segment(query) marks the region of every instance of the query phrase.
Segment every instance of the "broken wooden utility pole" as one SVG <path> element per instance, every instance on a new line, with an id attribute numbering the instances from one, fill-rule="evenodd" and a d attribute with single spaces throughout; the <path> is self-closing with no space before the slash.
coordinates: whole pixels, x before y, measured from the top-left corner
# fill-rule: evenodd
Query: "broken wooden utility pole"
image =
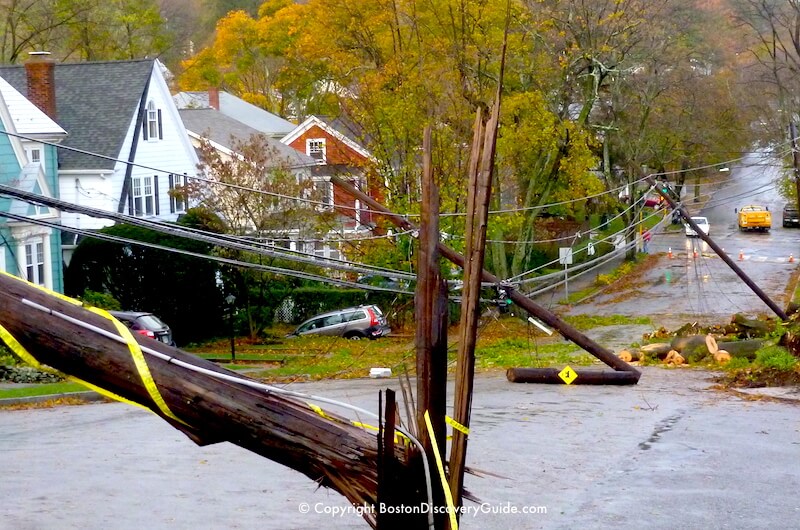
<path id="1" fill-rule="evenodd" d="M 444 460 L 446 433 L 445 425 L 447 372 L 447 300 L 440 272 L 440 256 L 438 251 L 439 231 L 439 190 L 434 178 L 432 160 L 431 127 L 427 126 L 424 131 L 423 142 L 423 171 L 421 183 L 421 220 L 419 234 L 419 250 L 417 256 L 417 283 L 415 297 L 417 387 L 417 401 L 416 424 L 420 427 L 417 434 L 432 470 L 436 464 L 433 451 L 439 452 Z M 438 484 L 434 491 L 434 505 L 443 507 L 444 493 Z M 442 528 L 446 514 L 437 512 L 434 516 L 436 528 Z M 428 412 L 432 427 L 433 437 L 427 432 L 425 417 Z M 433 447 L 434 438 L 439 447 Z"/>
<path id="2" fill-rule="evenodd" d="M 652 176 L 647 176 L 646 180 L 666 201 L 672 210 L 678 211 L 686 223 L 692 228 L 699 238 L 706 242 L 709 246 L 744 282 L 775 314 L 784 321 L 788 319 L 784 311 L 760 289 L 728 255 L 692 220 L 690 215 L 684 207 L 675 202 L 669 193 L 662 191 L 656 183 Z"/>
<path id="3" fill-rule="evenodd" d="M 618 371 L 574 370 L 576 377 L 570 384 L 575 385 L 629 385 L 636 384 L 639 375 L 628 371 Z M 563 385 L 565 382 L 560 375 L 560 370 L 556 368 L 509 368 L 507 372 L 507 379 L 511 382 L 549 384 L 558 384 Z"/>
<path id="4" fill-rule="evenodd" d="M 379 467 L 376 435 L 348 419 L 312 403 L 316 401 L 333 405 L 332 401 L 265 385 L 173 347 L 128 331 L 124 325 L 61 296 L 46 291 L 9 274 L 0 273 L 0 336 L 18 355 L 30 358 L 34 366 L 45 365 L 70 376 L 105 394 L 149 409 L 200 445 L 228 441 L 302 473 L 318 484 L 341 493 L 355 506 L 376 505 Z M 421 466 L 409 464 L 413 457 L 405 444 L 387 444 L 386 450 L 393 461 L 392 476 L 405 487 L 395 489 L 392 499 L 399 505 L 420 505 L 426 502 L 426 477 Z M 364 509 L 364 517 L 371 526 L 376 524 L 374 513 Z"/>
<path id="5" fill-rule="evenodd" d="M 455 378 L 454 419 L 462 428 L 454 429 L 449 463 L 450 471 L 449 483 L 455 507 L 462 505 L 464 475 L 474 382 L 475 360 L 475 351 L 480 310 L 481 279 L 484 263 L 486 237 L 494 161 L 497 128 L 499 117 L 501 84 L 498 91 L 489 120 L 484 126 L 481 109 L 477 110 L 469 168 L 469 179 L 466 219 L 466 240 L 460 327 L 460 337 Z"/>
<path id="6" fill-rule="evenodd" d="M 565 337 L 615 370 L 620 371 L 629 371 L 637 374 L 636 382 L 641 374 L 636 368 L 621 360 L 612 352 L 604 348 L 585 335 L 568 324 L 555 314 L 531 300 L 515 289 L 507 288 L 508 297 L 514 303 L 551 327 L 556 329 Z M 416 226 L 405 218 L 393 212 L 375 200 L 340 177 L 331 176 L 331 181 L 372 209 L 378 212 L 400 228 L 407 230 L 417 230 Z M 460 267 L 465 268 L 465 260 L 463 256 L 440 242 L 439 249 L 441 255 Z M 483 282 L 500 285 L 502 280 L 484 269 L 481 273 Z"/>

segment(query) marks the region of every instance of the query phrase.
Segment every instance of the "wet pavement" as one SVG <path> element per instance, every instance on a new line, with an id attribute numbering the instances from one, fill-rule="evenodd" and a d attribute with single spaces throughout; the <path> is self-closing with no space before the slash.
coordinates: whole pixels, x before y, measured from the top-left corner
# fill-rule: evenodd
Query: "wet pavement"
<path id="1" fill-rule="evenodd" d="M 502 373 L 477 377 L 468 465 L 501 476 L 467 477 L 466 487 L 484 502 L 461 522 L 464 529 L 655 528 L 792 528 L 800 518 L 800 465 L 800 406 L 776 400 L 749 401 L 738 395 L 712 390 L 708 371 L 646 367 L 639 385 L 626 387 L 531 385 L 508 383 Z M 306 477 L 228 443 L 199 447 L 157 417 L 134 407 L 115 403 L 0 412 L 0 499 L 0 530 L 78 529 L 250 529 L 367 528 L 355 512 L 334 517 L 331 511 L 348 509 L 342 496 L 318 488 Z M 398 386 L 391 380 L 350 380 L 292 385 L 293 390 L 315 393 L 374 409 L 379 389 Z"/>
<path id="2" fill-rule="evenodd" d="M 800 519 L 800 392 L 792 388 L 725 392 L 713 389 L 709 371 L 645 367 L 639 385 L 625 387 L 508 384 L 502 372 L 477 376 L 467 465 L 491 473 L 481 477 L 467 475 L 466 487 L 485 504 L 468 503 L 462 529 L 553 529 L 796 528 Z M 339 494 L 318 488 L 307 477 L 228 443 L 199 447 L 153 414 L 123 404 L 101 403 L 88 405 L 0 412 L 0 530 L 101 529 L 363 529 L 368 525 L 351 509 Z M 595 314 L 654 315 L 654 325 L 674 328 L 690 319 L 718 322 L 737 312 L 768 313 L 766 308 L 717 257 L 681 233 L 655 234 L 650 252 L 660 253 L 659 262 L 637 281 L 635 297 L 606 292 L 569 312 Z M 742 248 L 741 267 L 783 304 L 789 276 L 798 263 L 789 263 L 788 255 L 800 258 L 800 232 L 777 228 L 770 234 L 738 234 L 728 219 L 733 204 L 720 204 L 707 212 L 714 232 L 734 256 Z M 398 387 L 394 380 L 351 380 L 295 384 L 291 389 L 343 400 L 370 410 L 376 409 L 378 390 Z M 587 334 L 614 352 L 638 340 L 655 326 L 604 327 Z M 546 307 L 558 298 L 548 293 Z"/>

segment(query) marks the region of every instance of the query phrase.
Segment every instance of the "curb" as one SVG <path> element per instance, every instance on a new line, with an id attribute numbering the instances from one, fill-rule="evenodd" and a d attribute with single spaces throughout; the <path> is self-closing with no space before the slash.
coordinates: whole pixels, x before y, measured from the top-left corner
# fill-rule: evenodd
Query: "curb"
<path id="1" fill-rule="evenodd" d="M 57 399 L 70 398 L 88 402 L 108 401 L 105 397 L 100 394 L 93 391 L 82 391 L 66 393 L 14 398 L 6 398 L 0 399 L 0 407 L 6 406 L 28 404 L 42 403 Z"/>

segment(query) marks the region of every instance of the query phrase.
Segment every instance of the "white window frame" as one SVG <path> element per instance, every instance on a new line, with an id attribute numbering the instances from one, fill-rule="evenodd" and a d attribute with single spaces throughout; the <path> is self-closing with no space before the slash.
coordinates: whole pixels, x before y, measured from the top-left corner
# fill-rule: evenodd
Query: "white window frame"
<path id="1" fill-rule="evenodd" d="M 334 206 L 334 191 L 333 184 L 328 178 L 320 177 L 314 177 L 312 181 L 315 199 L 319 199 L 323 204 L 315 204 L 315 209 L 321 211 L 329 209 Z"/>
<path id="2" fill-rule="evenodd" d="M 20 259 L 25 261 L 20 263 L 19 276 L 35 284 L 49 288 L 52 288 L 52 277 L 50 267 L 49 237 L 44 236 L 35 236 L 27 238 L 19 247 Z"/>
<path id="3" fill-rule="evenodd" d="M 306 141 L 306 154 L 317 160 L 322 164 L 326 163 L 327 159 L 327 153 L 326 138 L 308 138 Z M 321 153 L 321 157 L 314 156 L 315 153 Z"/>
<path id="4" fill-rule="evenodd" d="M 40 164 L 43 169 L 47 169 L 45 167 L 44 146 L 41 144 L 31 144 L 24 147 L 27 158 L 29 163 L 36 163 Z"/>
<path id="5" fill-rule="evenodd" d="M 159 141 L 159 135 L 158 110 L 153 100 L 150 100 L 147 105 L 146 114 L 147 131 L 148 135 L 148 141 Z"/>
<path id="6" fill-rule="evenodd" d="M 187 208 L 187 201 L 172 194 L 172 192 L 179 188 L 186 186 L 186 175 L 180 174 L 172 174 L 171 179 L 170 196 L 169 194 L 170 202 L 170 213 L 184 213 Z"/>
<path id="7" fill-rule="evenodd" d="M 133 207 L 133 215 L 139 217 L 154 216 L 156 211 L 155 202 L 155 190 L 154 177 L 151 175 L 140 176 L 132 177 L 131 182 L 131 192 Z M 149 205 L 151 211 L 146 211 Z"/>

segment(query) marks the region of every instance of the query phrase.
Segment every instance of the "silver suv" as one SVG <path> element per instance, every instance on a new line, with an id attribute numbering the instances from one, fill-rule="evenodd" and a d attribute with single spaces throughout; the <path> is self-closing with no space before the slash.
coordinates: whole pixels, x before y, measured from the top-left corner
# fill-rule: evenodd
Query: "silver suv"
<path id="1" fill-rule="evenodd" d="M 352 307 L 324 313 L 313 317 L 300 324 L 289 336 L 314 335 L 339 336 L 355 340 L 364 338 L 375 339 L 389 334 L 391 331 L 381 310 L 376 305 L 363 305 L 365 306 Z"/>

